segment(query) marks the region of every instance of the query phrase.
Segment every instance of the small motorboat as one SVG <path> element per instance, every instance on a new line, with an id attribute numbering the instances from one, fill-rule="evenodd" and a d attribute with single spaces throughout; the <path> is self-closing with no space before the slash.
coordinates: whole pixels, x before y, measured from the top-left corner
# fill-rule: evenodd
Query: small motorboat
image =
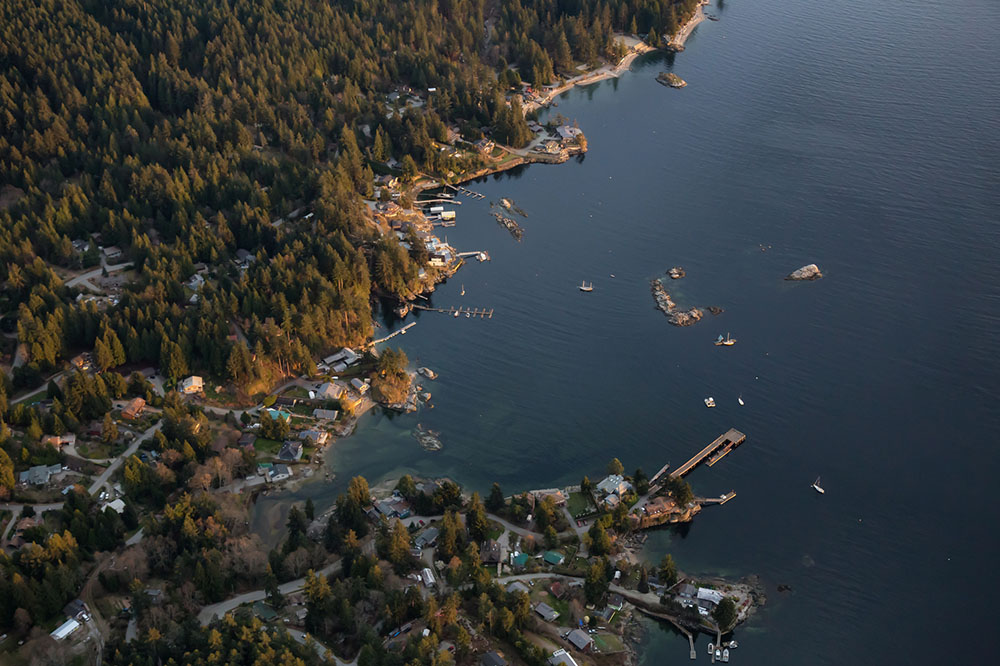
<path id="1" fill-rule="evenodd" d="M 744 406 L 745 404 L 744 400 L 742 398 L 741 393 L 740 396 L 738 398 L 738 402 L 740 406 Z"/>
<path id="2" fill-rule="evenodd" d="M 707 408 L 713 408 L 717 405 L 716 404 L 713 397 L 712 398 L 711 396 L 704 399 L 704 402 Z"/>
<path id="3" fill-rule="evenodd" d="M 465 292 L 464 285 L 463 283 L 460 294 L 462 296 L 466 295 L 465 294 Z"/>
<path id="4" fill-rule="evenodd" d="M 453 316 L 456 318 L 460 317 L 459 316 L 459 311 L 456 310 Z"/>
<path id="5" fill-rule="evenodd" d="M 722 654 L 722 660 L 724 663 L 728 663 L 730 658 L 729 649 L 723 649 Z"/>
<path id="6" fill-rule="evenodd" d="M 716 648 L 715 653 L 715 658 L 717 661 L 721 661 L 722 657 L 722 652 L 720 649 Z"/>
<path id="7" fill-rule="evenodd" d="M 589 292 L 593 291 L 593 283 L 592 283 L 588 286 L 586 282 L 584 280 L 580 286 L 579 285 L 579 290 L 583 292 Z"/>
<path id="8" fill-rule="evenodd" d="M 708 653 L 711 655 L 714 651 L 715 647 L 713 642 L 712 644 L 711 641 L 708 645 Z"/>
<path id="9" fill-rule="evenodd" d="M 735 649 L 739 647 L 738 642 L 735 640 L 731 640 L 727 645 L 728 649 Z"/>
<path id="10" fill-rule="evenodd" d="M 724 338 L 720 335 L 714 343 L 717 346 L 733 346 L 737 341 L 736 339 L 732 339 L 727 331 L 726 337 Z"/>
<path id="11" fill-rule="evenodd" d="M 821 487 L 820 482 L 820 477 L 817 477 L 816 481 L 811 486 L 815 491 L 821 494 L 825 494 L 825 490 Z"/>
<path id="12" fill-rule="evenodd" d="M 466 314 L 466 318 L 470 318 L 471 316 L 471 312 L 468 311 L 464 314 Z"/>

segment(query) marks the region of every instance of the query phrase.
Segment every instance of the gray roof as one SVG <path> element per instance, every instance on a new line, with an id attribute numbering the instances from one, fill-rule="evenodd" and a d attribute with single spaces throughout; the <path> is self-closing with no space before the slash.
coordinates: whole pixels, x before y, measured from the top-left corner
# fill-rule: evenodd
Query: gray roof
<path id="1" fill-rule="evenodd" d="M 481 657 L 480 662 L 481 666 L 508 666 L 508 664 L 497 652 L 490 652 L 486 653 Z"/>
<path id="2" fill-rule="evenodd" d="M 434 527 L 430 527 L 415 539 L 415 544 L 420 547 L 431 544 L 436 540 L 439 533 L 438 529 Z"/>
<path id="3" fill-rule="evenodd" d="M 530 594 L 529 588 L 520 581 L 514 581 L 507 586 L 506 591 L 509 593 L 518 592 L 522 592 Z"/>
<path id="4" fill-rule="evenodd" d="M 552 621 L 559 617 L 559 613 L 543 602 L 541 602 L 536 605 L 534 610 L 537 613 L 547 621 Z"/>
<path id="5" fill-rule="evenodd" d="M 583 650 L 587 649 L 593 641 L 590 635 L 579 629 L 574 629 L 568 636 L 568 641 L 578 649 Z"/>

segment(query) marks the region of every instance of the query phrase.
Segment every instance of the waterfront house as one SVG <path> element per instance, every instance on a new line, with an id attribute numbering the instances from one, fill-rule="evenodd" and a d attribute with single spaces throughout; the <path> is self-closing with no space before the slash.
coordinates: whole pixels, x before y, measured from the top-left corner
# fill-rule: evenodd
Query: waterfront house
<path id="1" fill-rule="evenodd" d="M 146 401 L 142 398 L 137 397 L 130 401 L 122 410 L 122 416 L 130 421 L 140 417 L 146 406 Z"/>
<path id="2" fill-rule="evenodd" d="M 316 394 L 318 399 L 329 400 L 338 400 L 344 392 L 344 388 L 342 384 L 331 382 L 325 382 L 318 387 Z"/>
<path id="3" fill-rule="evenodd" d="M 610 511 L 617 507 L 620 502 L 620 498 L 616 495 L 609 495 L 604 498 L 603 502 Z"/>
<path id="4" fill-rule="evenodd" d="M 272 482 L 279 482 L 290 478 L 292 475 L 291 469 L 287 465 L 281 464 L 275 464 L 269 471 L 269 480 Z"/>
<path id="5" fill-rule="evenodd" d="M 285 441 L 277 456 L 281 460 L 291 462 L 301 460 L 303 453 L 303 447 L 301 441 Z"/>
<path id="6" fill-rule="evenodd" d="M 346 347 L 339 352 L 323 359 L 324 363 L 330 366 L 332 366 L 337 363 L 342 362 L 348 366 L 355 364 L 362 357 L 355 352 L 350 348 Z"/>
<path id="7" fill-rule="evenodd" d="M 533 610 L 547 622 L 553 622 L 559 617 L 559 613 L 543 602 L 539 602 Z"/>
<path id="8" fill-rule="evenodd" d="M 309 429 L 299 433 L 299 439 L 305 440 L 307 439 L 311 440 L 317 446 L 324 446 L 328 441 L 329 437 L 329 433 L 325 431 L 314 429 Z"/>
<path id="9" fill-rule="evenodd" d="M 562 140 L 566 141 L 575 139 L 583 133 L 579 128 L 567 125 L 559 126 L 556 131 Z"/>
<path id="10" fill-rule="evenodd" d="M 591 650 L 594 642 L 592 637 L 587 633 L 579 629 L 573 629 L 566 638 L 574 647 L 583 652 L 587 652 Z"/>
<path id="11" fill-rule="evenodd" d="M 558 566 L 563 564 L 565 560 L 565 556 L 557 551 L 546 551 L 543 556 L 543 561 L 547 564 Z"/>
<path id="12" fill-rule="evenodd" d="M 492 651 L 484 654 L 480 660 L 480 666 L 508 666 L 508 662 L 502 658 L 503 657 L 496 652 Z"/>
<path id="13" fill-rule="evenodd" d="M 474 144 L 479 151 L 487 155 L 492 152 L 495 147 L 495 142 L 488 138 L 484 138 L 475 142 Z"/>
<path id="14" fill-rule="evenodd" d="M 340 413 L 336 410 L 318 409 L 314 409 L 312 414 L 315 419 L 322 420 L 335 421 Z"/>
<path id="15" fill-rule="evenodd" d="M 696 596 L 697 592 L 697 588 L 693 585 L 689 583 L 682 583 L 676 587 L 675 591 L 677 595 L 683 597 L 688 598 L 692 598 Z"/>
<path id="16" fill-rule="evenodd" d="M 617 495 L 620 499 L 632 489 L 632 485 L 624 479 L 621 475 L 614 474 L 607 477 L 597 484 L 596 489 L 601 495 Z"/>
<path id="17" fill-rule="evenodd" d="M 178 385 L 179 392 L 186 394 L 195 394 L 203 391 L 203 378 L 199 376 L 191 376 L 184 379 L 182 379 Z"/>
<path id="18" fill-rule="evenodd" d="M 724 596 L 719 592 L 715 590 L 707 588 L 698 588 L 697 595 L 697 599 L 700 601 L 706 601 L 713 605 L 718 605 L 723 600 Z"/>
<path id="19" fill-rule="evenodd" d="M 549 666 L 577 666 L 577 664 L 570 654 L 564 649 L 559 649 L 552 654 L 552 655 L 548 660 Z"/>
<path id="20" fill-rule="evenodd" d="M 353 378 L 351 381 L 351 385 L 360 395 L 364 395 L 369 389 L 369 385 L 365 382 L 358 378 Z"/>

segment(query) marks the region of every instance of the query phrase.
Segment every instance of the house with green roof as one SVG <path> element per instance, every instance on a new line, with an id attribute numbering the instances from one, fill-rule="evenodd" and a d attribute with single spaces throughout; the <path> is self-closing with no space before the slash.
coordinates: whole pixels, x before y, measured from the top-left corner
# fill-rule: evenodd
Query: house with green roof
<path id="1" fill-rule="evenodd" d="M 515 556 L 514 555 L 512 562 L 515 568 L 521 569 L 525 567 L 527 563 L 530 559 L 530 555 L 526 553 L 521 553 Z"/>
<path id="2" fill-rule="evenodd" d="M 546 551 L 543 556 L 543 559 L 545 563 L 555 566 L 558 566 L 563 564 L 565 560 L 565 556 L 559 552 L 553 551 Z"/>

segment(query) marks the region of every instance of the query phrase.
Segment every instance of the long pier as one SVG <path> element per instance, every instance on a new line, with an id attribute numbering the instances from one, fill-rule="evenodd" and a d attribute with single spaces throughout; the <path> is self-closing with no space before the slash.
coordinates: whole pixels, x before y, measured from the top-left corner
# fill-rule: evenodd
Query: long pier
<path id="1" fill-rule="evenodd" d="M 479 317 L 485 319 L 491 319 L 494 313 L 494 309 L 478 308 L 458 308 L 450 307 L 447 309 L 424 306 L 413 303 L 412 308 L 421 310 L 437 312 L 451 315 L 457 317 L 464 314 L 466 318 Z"/>
<path id="2" fill-rule="evenodd" d="M 442 184 L 458 192 L 474 198 L 485 199 L 485 195 L 473 191 L 461 185 L 457 186 L 446 183 Z"/>
<path id="3" fill-rule="evenodd" d="M 719 437 L 670 474 L 670 478 L 677 478 L 685 475 L 706 458 L 715 454 L 709 462 L 710 467 L 736 447 L 745 441 L 747 435 L 737 430 L 731 429 Z"/>
<path id="4" fill-rule="evenodd" d="M 411 322 L 400 329 L 392 333 L 387 336 L 377 340 L 374 340 L 368 343 L 367 347 L 371 347 L 377 344 L 388 341 L 390 339 L 396 336 L 405 334 L 407 330 L 416 325 L 417 322 Z"/>
<path id="5" fill-rule="evenodd" d="M 697 502 L 703 505 L 708 505 L 712 504 L 717 505 L 723 505 L 732 499 L 736 496 L 736 492 L 734 490 L 717 498 L 696 498 Z"/>

